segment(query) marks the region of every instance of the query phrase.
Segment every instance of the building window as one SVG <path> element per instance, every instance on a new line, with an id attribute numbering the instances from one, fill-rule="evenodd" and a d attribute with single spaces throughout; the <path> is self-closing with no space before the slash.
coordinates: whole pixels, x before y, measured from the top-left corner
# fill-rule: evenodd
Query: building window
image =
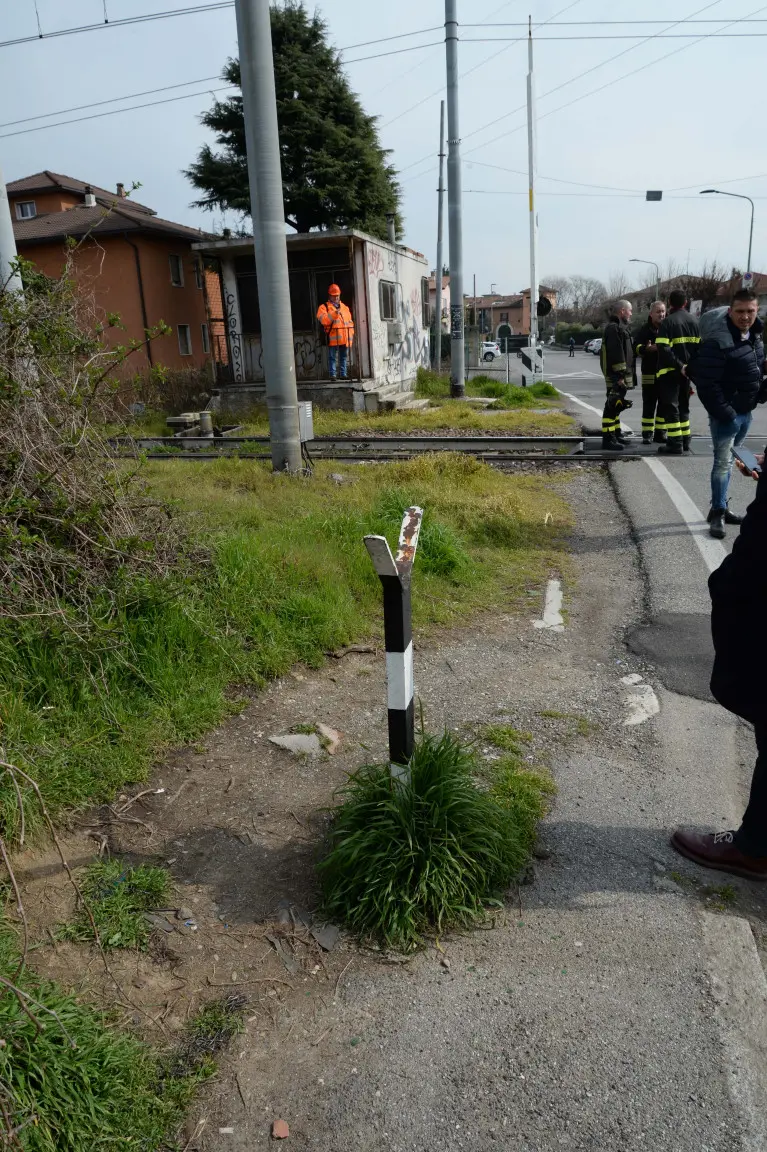
<path id="1" fill-rule="evenodd" d="M 397 319 L 397 286 L 394 282 L 382 281 L 379 281 L 379 292 L 380 320 L 391 321 Z"/>
<path id="2" fill-rule="evenodd" d="M 204 354 L 210 354 L 210 346 L 209 331 L 207 323 L 201 323 L 201 336 L 202 350 Z"/>
<path id="3" fill-rule="evenodd" d="M 177 327 L 179 350 L 181 356 L 192 356 L 191 330 L 189 324 L 178 324 Z"/>
<path id="4" fill-rule="evenodd" d="M 29 201 L 27 202 L 20 202 L 16 203 L 16 216 L 18 220 L 30 219 L 36 217 L 36 205 L 34 201 Z"/>
<path id="5" fill-rule="evenodd" d="M 429 287 L 429 282 L 428 278 L 421 278 L 421 285 L 422 313 L 422 328 L 429 328 L 431 321 L 430 294 Z"/>
<path id="6" fill-rule="evenodd" d="M 172 254 L 169 257 L 171 281 L 172 286 L 184 287 L 183 264 L 182 257 L 178 255 Z"/>
<path id="7" fill-rule="evenodd" d="M 503 322 L 508 322 L 509 315 L 508 312 L 501 312 L 500 315 L 500 321 Z"/>
<path id="8" fill-rule="evenodd" d="M 199 260 L 195 260 L 194 265 L 196 288 L 202 290 L 203 288 L 203 271 L 202 262 Z"/>

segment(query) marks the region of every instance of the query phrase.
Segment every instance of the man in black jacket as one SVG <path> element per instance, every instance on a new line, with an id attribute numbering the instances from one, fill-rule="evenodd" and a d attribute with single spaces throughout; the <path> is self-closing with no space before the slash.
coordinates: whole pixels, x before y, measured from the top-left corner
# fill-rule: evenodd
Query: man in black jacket
<path id="1" fill-rule="evenodd" d="M 623 450 L 621 431 L 620 412 L 633 405 L 626 398 L 627 389 L 634 387 L 634 357 L 632 341 L 628 325 L 632 315 L 632 306 L 629 301 L 619 300 L 616 305 L 604 330 L 600 354 L 600 363 L 606 384 L 607 396 L 602 419 L 602 450 L 617 451 Z"/>
<path id="2" fill-rule="evenodd" d="M 712 602 L 712 632 L 715 656 L 710 690 L 723 707 L 753 724 L 758 755 L 753 775 L 748 805 L 739 829 L 708 834 L 679 828 L 672 836 L 672 844 L 679 853 L 701 865 L 756 880 L 767 881 L 767 667 L 763 656 L 767 642 L 767 479 L 762 473 L 758 481 L 756 498 L 748 509 L 731 553 L 709 577 L 709 586 Z"/>
<path id="3" fill-rule="evenodd" d="M 767 398 L 767 389 L 763 378 L 764 348 L 761 335 L 762 323 L 757 314 L 759 301 L 751 289 L 741 289 L 734 294 L 729 310 L 722 308 L 705 313 L 701 320 L 701 342 L 697 358 L 689 367 L 689 376 L 697 387 L 699 398 L 707 410 L 714 449 L 714 461 L 711 476 L 711 507 L 708 517 L 711 536 L 720 539 L 725 537 L 725 524 L 741 524 L 742 518 L 729 511 L 727 497 L 732 468 L 732 449 L 742 443 L 750 427 L 753 409 Z"/>
<path id="4" fill-rule="evenodd" d="M 669 312 L 661 325 L 656 342 L 659 357 L 656 378 L 660 399 L 659 412 L 664 421 L 667 443 L 658 447 L 658 452 L 670 455 L 680 455 L 690 448 L 689 400 L 690 386 L 687 376 L 688 366 L 695 356 L 699 342 L 699 330 L 697 320 L 686 310 L 687 300 L 686 294 L 680 290 L 674 290 L 669 295 Z"/>
<path id="5" fill-rule="evenodd" d="M 640 328 L 635 341 L 635 353 L 637 360 L 641 360 L 642 410 L 642 440 L 645 444 L 666 442 L 664 421 L 659 411 L 659 395 L 656 377 L 658 362 L 658 350 L 655 342 L 666 313 L 666 304 L 658 299 L 651 306 L 647 322 Z"/>

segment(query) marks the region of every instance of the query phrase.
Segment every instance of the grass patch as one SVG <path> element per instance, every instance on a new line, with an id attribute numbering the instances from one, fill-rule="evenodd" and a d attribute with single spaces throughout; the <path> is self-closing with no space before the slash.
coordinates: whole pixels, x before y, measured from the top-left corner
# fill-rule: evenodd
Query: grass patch
<path id="1" fill-rule="evenodd" d="M 226 691 L 232 680 L 259 686 L 299 662 L 319 667 L 327 651 L 380 634 L 381 589 L 361 540 L 366 533 L 382 533 L 396 546 L 402 511 L 415 502 L 426 509 L 413 582 L 414 624 L 419 630 L 464 621 L 471 612 L 526 602 L 526 590 L 562 567 L 563 530 L 570 522 L 569 508 L 545 477 L 506 475 L 463 455 L 425 456 L 406 463 L 345 469 L 348 481 L 340 486 L 328 478 L 340 465 L 321 461 L 311 481 L 276 474 L 257 461 L 154 462 L 143 469 L 152 495 L 177 507 L 202 546 L 197 561 L 160 581 L 133 578 L 121 587 L 116 611 L 97 613 L 92 644 L 77 644 L 63 620 L 38 618 L 0 622 L 0 716 L 6 757 L 35 776 L 52 811 L 107 799 L 128 782 L 143 779 L 165 745 L 195 741 L 237 705 Z M 19 825 L 15 793 L 8 779 L 0 790 L 0 827 L 11 837 Z"/>
<path id="2" fill-rule="evenodd" d="M 498 748 L 521 756 L 524 752 L 523 745 L 529 745 L 532 740 L 532 734 L 528 732 L 519 730 L 510 725 L 491 725 L 484 730 L 483 735 L 486 740 Z"/>
<path id="3" fill-rule="evenodd" d="M 114 1027 L 111 1019 L 81 1004 L 53 982 L 39 980 L 27 968 L 15 982 L 32 999 L 25 1003 L 42 1026 L 40 1032 L 10 991 L 0 996 L 0 1098 L 19 1136 L 16 1146 L 27 1152 L 91 1152 L 95 1149 L 124 1149 L 147 1152 L 178 1147 L 173 1139 L 197 1086 L 215 1071 L 214 1056 L 239 1027 L 240 1002 L 205 1007 L 188 1029 L 177 1053 L 159 1053 L 133 1036 Z M 16 937 L 6 924 L 0 927 L 0 973 L 12 980 L 17 964 Z"/>
<path id="4" fill-rule="evenodd" d="M 388 765 L 368 766 L 353 774 L 341 793 L 344 798 L 331 827 L 329 853 L 319 866 L 326 911 L 364 937 L 376 937 L 390 947 L 408 951 L 417 947 L 428 932 L 439 934 L 452 927 L 469 927 L 485 917 L 488 903 L 496 899 L 525 865 L 545 803 L 531 773 L 517 773 L 517 781 L 496 779 L 490 791 L 477 787 L 478 761 L 451 733 L 439 738 L 424 736 L 417 746 L 410 764 L 410 780 L 405 784 L 393 783 Z"/>
<path id="5" fill-rule="evenodd" d="M 143 865 L 134 868 L 126 865 L 118 859 L 98 860 L 88 866 L 80 883 L 82 892 L 95 921 L 103 948 L 147 948 L 152 929 L 144 914 L 164 905 L 171 885 L 169 873 L 165 869 Z M 61 939 L 80 941 L 93 940 L 93 930 L 86 908 L 78 908 L 75 922 L 60 927 L 59 934 Z"/>
<path id="6" fill-rule="evenodd" d="M 466 395 L 477 397 L 494 397 L 502 407 L 511 408 L 534 406 L 543 398 L 558 398 L 559 392 L 549 381 L 539 381 L 527 387 L 512 384 L 500 379 L 495 375 L 479 374 L 474 376 L 465 383 Z M 449 376 L 436 373 L 431 370 L 418 368 L 415 389 L 417 396 L 436 402 L 448 400 L 450 396 L 450 387 Z"/>
<path id="7" fill-rule="evenodd" d="M 473 405 L 457 400 L 444 399 L 436 406 L 420 411 L 400 411 L 366 414 L 318 409 L 314 413 L 314 431 L 317 436 L 390 435 L 424 432 L 492 432 L 509 435 L 577 435 L 580 431 L 580 425 L 564 412 L 536 412 L 528 410 L 537 404 L 533 402 L 500 411 L 482 410 Z M 244 420 L 244 434 L 264 436 L 268 434 L 268 422 L 265 408 L 257 408 L 250 412 Z M 518 389 L 526 395 L 528 390 Z"/>

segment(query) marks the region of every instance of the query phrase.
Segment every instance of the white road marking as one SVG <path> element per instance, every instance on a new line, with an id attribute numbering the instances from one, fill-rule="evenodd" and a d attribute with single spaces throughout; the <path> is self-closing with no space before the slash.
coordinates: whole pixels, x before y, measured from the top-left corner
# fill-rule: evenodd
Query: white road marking
<path id="1" fill-rule="evenodd" d="M 563 598 L 561 584 L 558 579 L 550 579 L 547 585 L 542 619 L 533 621 L 533 627 L 558 632 L 564 631 L 564 622 L 561 612 Z"/>
<path id="2" fill-rule="evenodd" d="M 570 399 L 577 404 L 586 409 L 598 415 L 601 419 L 602 415 L 602 411 L 594 406 L 582 400 L 576 396 L 558 389 L 562 395 Z M 630 427 L 621 420 L 621 429 L 625 431 L 631 431 Z"/>
<path id="3" fill-rule="evenodd" d="M 682 485 L 662 462 L 653 458 L 645 457 L 645 462 L 661 484 L 685 522 L 710 572 L 716 571 L 728 553 L 721 542 L 712 538 L 709 534 L 706 519 Z"/>
<path id="4" fill-rule="evenodd" d="M 633 726 L 643 723 L 660 712 L 660 705 L 657 697 L 652 687 L 648 684 L 644 683 L 641 675 L 634 673 L 621 678 L 621 682 L 630 690 L 627 699 L 629 713 L 624 722 L 624 726 Z"/>
<path id="5" fill-rule="evenodd" d="M 767 1111 L 763 1105 L 767 1094 L 767 984 L 750 926 L 746 919 L 703 912 L 702 917 L 703 936 L 715 1016 L 722 1038 L 730 1093 L 745 1127 L 742 1138 L 743 1152 L 763 1152 L 767 1145 Z"/>

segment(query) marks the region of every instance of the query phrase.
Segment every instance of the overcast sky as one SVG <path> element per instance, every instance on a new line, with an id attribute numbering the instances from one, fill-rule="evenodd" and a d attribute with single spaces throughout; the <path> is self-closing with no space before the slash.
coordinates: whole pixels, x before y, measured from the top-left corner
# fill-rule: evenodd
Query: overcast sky
<path id="1" fill-rule="evenodd" d="M 699 189 L 714 186 L 756 198 L 753 269 L 767 272 L 767 175 L 763 149 L 763 108 L 760 97 L 767 37 L 767 5 L 754 0 L 646 0 L 645 5 L 592 0 L 458 0 L 462 26 L 460 115 L 464 162 L 464 255 L 467 292 L 476 273 L 478 291 L 516 291 L 529 284 L 525 112 L 526 44 L 504 41 L 525 34 L 522 27 L 490 27 L 491 22 L 525 22 L 529 10 L 540 27 L 537 46 L 540 272 L 545 275 L 579 273 L 604 278 L 621 270 L 637 282 L 644 271 L 627 261 L 632 257 L 699 267 L 705 259 L 746 265 L 749 203 L 722 196 L 698 196 Z M 237 54 L 234 10 L 226 9 L 0 48 L 0 106 L 3 123 L 199 79 L 199 86 L 136 99 L 134 104 L 199 91 L 195 98 L 34 132 L 46 120 L 0 128 L 0 164 L 8 181 L 46 168 L 108 187 L 140 180 L 138 197 L 165 217 L 208 228 L 222 221 L 189 206 L 194 193 L 181 172 L 209 136 L 198 120 L 227 56 Z M 407 243 L 435 261 L 439 104 L 445 73 L 444 45 L 353 63 L 355 58 L 441 39 L 441 30 L 384 44 L 381 38 L 441 25 L 445 18 L 443 0 L 323 0 L 318 6 L 339 49 L 369 40 L 377 43 L 346 52 L 349 76 L 367 111 L 378 116 L 382 140 L 402 174 Z M 43 32 L 104 20 L 104 0 L 36 0 Z M 0 37 L 6 40 L 38 32 L 34 0 L 4 0 Z M 201 4 L 205 0 L 105 0 L 112 19 Z M 629 34 L 644 37 L 663 31 L 710 36 L 702 42 L 605 38 Z M 734 20 L 748 16 L 765 21 L 727 27 L 730 37 L 712 35 Z M 645 203 L 646 188 L 665 190 L 662 203 Z M 653 25 L 615 25 L 638 14 Z M 692 15 L 721 23 L 693 23 Z"/>

